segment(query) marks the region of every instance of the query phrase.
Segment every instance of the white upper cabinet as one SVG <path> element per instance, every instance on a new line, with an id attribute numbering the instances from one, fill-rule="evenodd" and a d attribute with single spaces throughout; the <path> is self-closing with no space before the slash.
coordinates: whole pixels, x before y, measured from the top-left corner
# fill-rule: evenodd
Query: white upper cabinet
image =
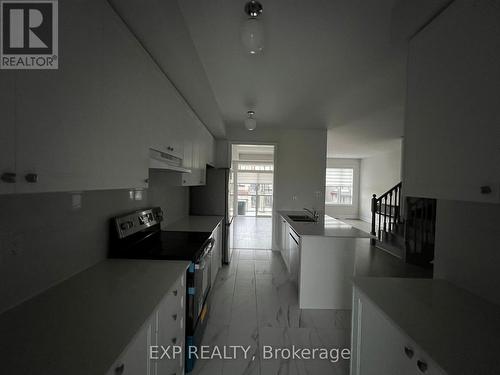
<path id="1" fill-rule="evenodd" d="M 407 195 L 443 199 L 500 203 L 500 97 L 498 93 L 500 78 L 500 8 L 489 1 L 472 2 L 467 0 L 457 0 L 410 41 L 408 64 L 408 92 L 406 114 L 404 154 L 405 164 L 405 187 Z"/>
<path id="2" fill-rule="evenodd" d="M 15 163 L 15 126 L 14 122 L 15 116 L 15 83 L 16 73 L 8 70 L 0 70 L 0 113 L 2 117 L 0 124 L 0 174 L 4 177 L 0 181 L 0 194 L 15 193 L 15 182 L 20 176 L 13 176 L 16 172 Z M 8 181 L 12 178 L 12 182 Z"/>
<path id="3" fill-rule="evenodd" d="M 0 194 L 128 188 L 146 188 L 149 164 L 149 147 L 181 158 L 185 167 L 197 170 L 187 185 L 204 184 L 204 168 L 213 147 L 213 138 L 207 131 L 202 141 L 200 134 L 206 130 L 189 106 L 107 2 L 60 2 L 59 38 L 60 61 L 58 70 L 0 71 L 0 109 L 2 113 L 0 147 L 0 173 L 16 173 L 16 182 L 0 181 Z"/>
<path id="4" fill-rule="evenodd" d="M 59 11 L 65 17 L 60 17 L 59 30 L 59 39 L 60 61 L 58 70 L 36 70 L 16 72 L 16 119 L 12 126 L 16 127 L 16 147 L 15 154 L 18 177 L 16 188 L 17 193 L 82 189 L 90 188 L 99 175 L 95 158 L 95 133 L 94 128 L 100 124 L 100 74 L 99 70 L 100 48 L 97 52 L 101 31 L 88 23 L 88 19 L 93 19 L 100 23 L 101 15 L 100 7 L 93 3 L 80 2 L 76 3 L 61 2 Z M 37 175 L 37 181 L 29 183 L 24 176 L 30 173 Z"/>

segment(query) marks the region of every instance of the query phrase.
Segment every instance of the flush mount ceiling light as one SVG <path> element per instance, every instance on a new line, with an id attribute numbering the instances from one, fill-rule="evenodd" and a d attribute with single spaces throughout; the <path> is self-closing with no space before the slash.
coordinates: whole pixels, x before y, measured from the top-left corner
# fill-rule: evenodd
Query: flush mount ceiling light
<path id="1" fill-rule="evenodd" d="M 255 113 L 254 111 L 248 111 L 247 114 L 248 117 L 245 119 L 244 123 L 246 128 L 251 131 L 255 129 L 257 125 L 256 120 L 254 117 Z"/>
<path id="2" fill-rule="evenodd" d="M 264 35 L 262 22 L 258 18 L 261 13 L 262 13 L 263 9 L 262 5 L 256 0 L 251 0 L 246 3 L 244 10 L 249 17 L 242 26 L 241 35 L 241 40 L 243 45 L 245 49 L 248 53 L 253 55 L 262 52 L 263 48 L 263 43 Z"/>

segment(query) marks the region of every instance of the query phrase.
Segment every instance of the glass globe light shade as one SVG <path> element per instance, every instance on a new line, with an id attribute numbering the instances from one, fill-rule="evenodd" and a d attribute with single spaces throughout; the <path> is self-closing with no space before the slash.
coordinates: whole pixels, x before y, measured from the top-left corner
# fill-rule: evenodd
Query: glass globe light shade
<path id="1" fill-rule="evenodd" d="M 246 128 L 251 131 L 255 129 L 257 125 L 256 121 L 257 120 L 253 117 L 255 113 L 252 111 L 248 111 L 248 116 L 245 120 L 244 123 Z"/>
<path id="2" fill-rule="evenodd" d="M 263 44 L 264 34 L 262 22 L 260 22 L 256 17 L 249 17 L 242 26 L 241 35 L 241 41 L 246 51 L 250 54 L 257 54 L 262 52 L 263 48 Z"/>

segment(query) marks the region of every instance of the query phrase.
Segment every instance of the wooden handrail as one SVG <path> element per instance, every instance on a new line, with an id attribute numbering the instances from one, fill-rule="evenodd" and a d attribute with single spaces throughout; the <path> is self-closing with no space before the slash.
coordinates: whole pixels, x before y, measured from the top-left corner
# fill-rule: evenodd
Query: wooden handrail
<path id="1" fill-rule="evenodd" d="M 400 219 L 401 195 L 402 182 L 400 182 L 379 197 L 373 194 L 371 204 L 372 217 L 371 230 L 370 234 L 374 236 L 379 240 L 381 240 L 382 234 L 382 223 L 383 225 L 383 231 L 392 231 L 395 223 L 399 222 Z M 374 245 L 376 241 L 374 237 L 370 242 Z M 378 216 L 378 230 L 376 226 L 377 214 Z M 381 222 L 383 216 L 383 223 Z"/>

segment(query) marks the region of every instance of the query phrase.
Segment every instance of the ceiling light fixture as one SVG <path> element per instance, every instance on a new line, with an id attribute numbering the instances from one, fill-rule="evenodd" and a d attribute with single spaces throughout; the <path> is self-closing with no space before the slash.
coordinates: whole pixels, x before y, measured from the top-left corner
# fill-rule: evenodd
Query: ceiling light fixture
<path id="1" fill-rule="evenodd" d="M 254 118 L 255 112 L 253 111 L 248 111 L 247 114 L 248 117 L 245 119 L 244 123 L 246 128 L 251 131 L 255 129 L 257 125 L 256 119 Z"/>
<path id="2" fill-rule="evenodd" d="M 250 17 L 245 21 L 242 27 L 241 34 L 241 40 L 243 45 L 248 53 L 253 55 L 262 52 L 263 48 L 263 43 L 264 35 L 262 22 L 258 18 L 261 13 L 262 13 L 263 9 L 262 5 L 256 0 L 252 0 L 247 2 L 244 8 L 245 13 Z"/>

